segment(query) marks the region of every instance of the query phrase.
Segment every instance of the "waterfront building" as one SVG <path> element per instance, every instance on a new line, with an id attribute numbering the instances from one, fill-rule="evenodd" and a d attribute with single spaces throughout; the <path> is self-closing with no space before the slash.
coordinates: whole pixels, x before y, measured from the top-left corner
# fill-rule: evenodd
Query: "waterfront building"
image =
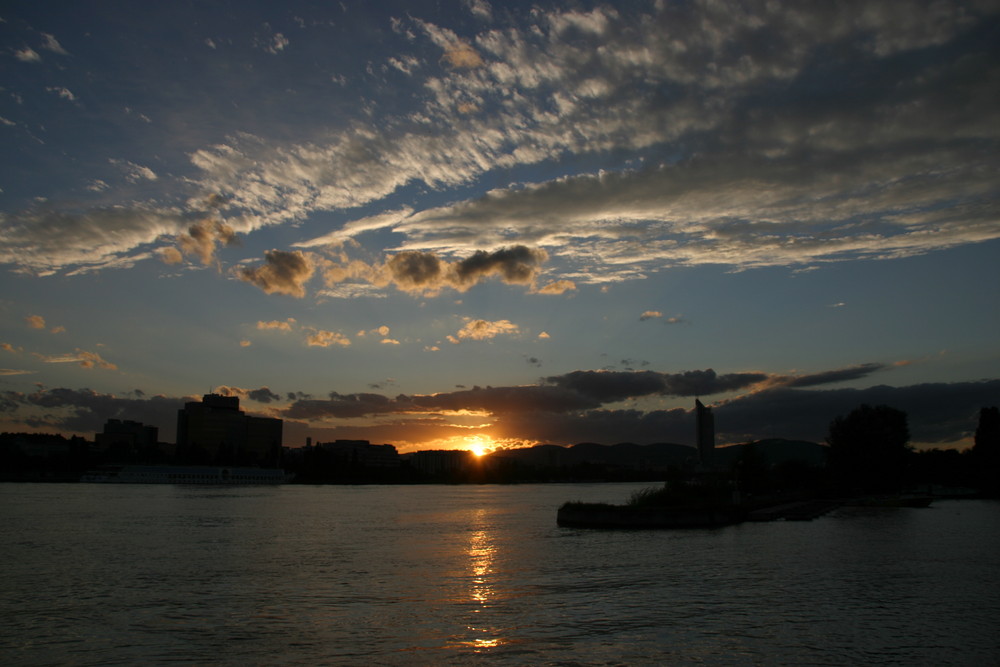
<path id="1" fill-rule="evenodd" d="M 279 419 L 249 416 L 239 409 L 239 398 L 214 394 L 205 394 L 201 402 L 189 402 L 178 412 L 177 431 L 177 455 L 179 460 L 185 463 L 212 463 L 222 465 L 240 465 L 279 466 L 281 457 L 283 421 Z"/>

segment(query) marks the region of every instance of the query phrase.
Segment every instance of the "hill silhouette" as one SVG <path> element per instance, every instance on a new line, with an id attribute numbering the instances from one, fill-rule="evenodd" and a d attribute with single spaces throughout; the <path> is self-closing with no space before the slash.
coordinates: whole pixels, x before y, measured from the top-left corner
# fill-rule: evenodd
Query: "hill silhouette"
<path id="1" fill-rule="evenodd" d="M 697 459 L 697 451 L 693 446 L 671 443 L 656 443 L 641 445 L 629 442 L 607 445 L 589 442 L 585 442 L 567 447 L 555 445 L 541 445 L 519 449 L 502 450 L 494 453 L 491 457 L 516 462 L 521 465 L 537 468 L 553 468 L 577 466 L 586 464 L 644 470 L 664 469 L 671 466 L 693 465 Z M 739 460 L 750 445 L 767 466 L 772 466 L 791 461 L 801 462 L 810 466 L 824 466 L 827 447 L 813 442 L 775 438 L 743 444 L 715 448 L 716 464 L 723 468 L 729 468 Z"/>

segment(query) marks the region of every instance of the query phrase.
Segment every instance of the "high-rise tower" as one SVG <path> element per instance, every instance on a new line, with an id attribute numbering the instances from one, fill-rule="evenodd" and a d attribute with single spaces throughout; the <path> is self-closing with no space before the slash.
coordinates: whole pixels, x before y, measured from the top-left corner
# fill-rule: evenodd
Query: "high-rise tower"
<path id="1" fill-rule="evenodd" d="M 715 444 L 714 418 L 711 408 L 706 407 L 696 398 L 695 410 L 696 414 L 696 439 L 700 465 L 705 470 L 711 469 L 713 465 L 713 455 Z"/>

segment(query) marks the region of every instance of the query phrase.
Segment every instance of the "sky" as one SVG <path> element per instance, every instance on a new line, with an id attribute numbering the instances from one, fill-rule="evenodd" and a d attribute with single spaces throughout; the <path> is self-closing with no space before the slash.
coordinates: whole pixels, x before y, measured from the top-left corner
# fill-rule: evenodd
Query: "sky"
<path id="1" fill-rule="evenodd" d="M 480 0 L 381 2 L 12 2 L 0 10 L 0 430 L 92 435 L 111 417 L 159 426 L 161 440 L 174 441 L 177 408 L 210 392 L 237 396 L 248 413 L 283 418 L 287 446 L 344 438 L 394 444 L 400 452 L 437 448 L 498 449 L 536 444 L 694 442 L 694 398 L 714 408 L 718 444 L 774 437 L 824 441 L 830 421 L 865 402 L 905 410 L 916 447 L 968 448 L 980 408 L 1000 402 L 1000 1 L 776 3 L 768 1 L 491 2 Z"/>

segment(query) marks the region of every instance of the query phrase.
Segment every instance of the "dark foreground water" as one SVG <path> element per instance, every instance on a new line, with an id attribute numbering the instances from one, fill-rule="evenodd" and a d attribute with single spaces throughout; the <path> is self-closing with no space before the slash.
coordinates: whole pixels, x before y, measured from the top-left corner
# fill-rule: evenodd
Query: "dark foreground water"
<path id="1" fill-rule="evenodd" d="M 842 510 L 815 521 L 750 524 L 711 530 L 620 532 L 565 529 L 555 526 L 556 509 L 564 500 L 625 500 L 639 485 L 584 485 L 218 488 L 169 486 L 0 484 L 0 663 L 11 665 L 215 664 L 384 665 L 475 664 L 531 665 L 688 664 L 759 665 L 1000 665 L 1000 504 L 986 501 L 942 501 L 927 509 Z"/>

